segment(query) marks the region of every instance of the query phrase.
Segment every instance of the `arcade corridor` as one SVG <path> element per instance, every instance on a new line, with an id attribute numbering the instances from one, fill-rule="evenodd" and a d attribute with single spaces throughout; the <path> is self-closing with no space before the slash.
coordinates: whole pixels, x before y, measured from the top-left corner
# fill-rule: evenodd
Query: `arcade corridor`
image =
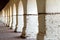
<path id="1" fill-rule="evenodd" d="M 0 0 L 0 40 L 60 40 L 60 0 Z"/>

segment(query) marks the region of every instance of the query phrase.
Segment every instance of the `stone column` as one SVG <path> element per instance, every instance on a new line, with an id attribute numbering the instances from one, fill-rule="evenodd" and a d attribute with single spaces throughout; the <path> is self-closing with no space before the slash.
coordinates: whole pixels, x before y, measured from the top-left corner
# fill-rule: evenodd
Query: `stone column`
<path id="1" fill-rule="evenodd" d="M 14 4 L 13 0 L 10 0 L 11 12 L 11 24 L 10 29 L 14 28 L 13 27 L 13 4 Z"/>
<path id="2" fill-rule="evenodd" d="M 12 21 L 10 29 L 12 29 L 13 25 L 13 6 L 11 6 L 12 8 L 11 7 L 12 11 L 12 16 L 11 14 L 12 18 Z"/>
<path id="3" fill-rule="evenodd" d="M 7 22 L 6 26 L 8 27 L 8 10 L 6 10 L 7 12 Z"/>
<path id="4" fill-rule="evenodd" d="M 14 32 L 17 32 L 17 28 L 18 22 L 18 3 L 20 2 L 17 2 L 16 5 L 16 26 Z"/>
<path id="5" fill-rule="evenodd" d="M 9 27 L 10 25 L 10 7 L 9 9 Z"/>
<path id="6" fill-rule="evenodd" d="M 8 28 L 11 28 L 12 18 L 12 6 L 10 6 L 10 26 L 9 24 L 10 27 Z"/>
<path id="7" fill-rule="evenodd" d="M 46 28 L 45 23 L 46 25 L 45 20 L 45 0 L 37 0 L 38 13 L 38 25 L 39 23 L 38 28 L 37 40 L 44 40 L 44 37 L 46 33 Z"/>
<path id="8" fill-rule="evenodd" d="M 6 13 L 6 25 L 7 23 L 7 9 L 5 15 Z"/>
<path id="9" fill-rule="evenodd" d="M 7 27 L 9 27 L 9 9 L 7 9 Z"/>
<path id="10" fill-rule="evenodd" d="M 10 22 L 10 18 L 9 15 L 10 17 L 9 11 L 9 7 L 8 9 L 8 26 L 6 27 L 9 27 Z"/>
<path id="11" fill-rule="evenodd" d="M 22 30 L 22 33 L 20 37 L 22 38 L 26 38 L 26 28 L 27 24 L 26 20 L 27 8 L 27 0 L 22 0 L 23 4 L 24 13 L 23 17 L 24 15 L 24 26 Z"/>

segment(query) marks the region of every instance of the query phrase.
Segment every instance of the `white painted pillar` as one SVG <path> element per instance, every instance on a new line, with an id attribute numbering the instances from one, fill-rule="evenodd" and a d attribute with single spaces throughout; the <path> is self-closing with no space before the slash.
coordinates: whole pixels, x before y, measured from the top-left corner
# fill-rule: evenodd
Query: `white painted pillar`
<path id="1" fill-rule="evenodd" d="M 28 0 L 27 3 L 27 14 L 33 14 L 28 16 L 27 17 L 27 25 L 26 32 L 26 36 L 28 36 L 28 38 L 36 38 L 37 37 L 38 29 L 38 16 L 37 7 L 36 0 Z"/>
<path id="2" fill-rule="evenodd" d="M 59 15 L 58 13 L 60 13 L 60 4 L 60 0 L 46 0 L 46 13 L 57 13 L 57 14 L 49 15 L 46 15 L 46 29 L 47 27 L 46 33 L 45 40 L 60 40 L 60 31 L 59 33 L 60 27 L 60 14 Z"/>
<path id="3" fill-rule="evenodd" d="M 16 24 L 16 5 L 14 3 L 13 8 L 13 30 L 15 30 Z"/>
<path id="4" fill-rule="evenodd" d="M 17 25 L 18 29 L 17 27 L 17 32 L 22 32 L 23 24 L 24 24 L 23 21 L 23 13 L 24 13 L 23 9 L 23 5 L 21 0 L 20 1 L 18 7 L 18 27 Z"/>

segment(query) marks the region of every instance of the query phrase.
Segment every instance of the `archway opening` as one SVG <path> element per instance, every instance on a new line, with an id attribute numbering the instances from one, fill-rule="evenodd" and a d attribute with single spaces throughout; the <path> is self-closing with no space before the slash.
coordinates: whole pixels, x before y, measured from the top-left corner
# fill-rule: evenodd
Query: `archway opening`
<path id="1" fill-rule="evenodd" d="M 24 14 L 23 8 L 23 4 L 21 0 L 20 1 L 18 7 L 18 27 L 17 32 L 22 32 L 23 24 L 24 24 L 23 19 L 23 12 Z"/>
<path id="2" fill-rule="evenodd" d="M 16 6 L 14 2 L 13 7 L 13 28 L 11 29 L 15 30 L 16 24 Z"/>
<path id="3" fill-rule="evenodd" d="M 2 14 L 3 18 L 2 19 L 4 20 L 2 20 L 5 24 L 5 14 L 4 10 L 2 10 Z"/>
<path id="4" fill-rule="evenodd" d="M 26 35 L 30 37 L 28 38 L 36 38 L 38 31 L 38 16 L 37 5 L 36 0 L 28 0 L 27 3 L 27 26 L 26 31 Z"/>

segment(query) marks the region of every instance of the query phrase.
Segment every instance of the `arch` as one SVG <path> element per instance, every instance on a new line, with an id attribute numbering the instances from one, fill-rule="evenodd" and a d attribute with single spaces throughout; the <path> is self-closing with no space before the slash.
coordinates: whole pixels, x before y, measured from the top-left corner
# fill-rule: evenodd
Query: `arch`
<path id="1" fill-rule="evenodd" d="M 27 5 L 27 13 L 30 14 L 37 14 L 37 5 L 36 0 L 28 0 Z"/>
<path id="2" fill-rule="evenodd" d="M 2 20 L 5 24 L 5 17 L 4 10 L 2 10 L 2 11 L 3 20 Z"/>
<path id="3" fill-rule="evenodd" d="M 28 0 L 27 3 L 27 14 L 32 14 L 28 16 L 27 15 L 27 20 L 28 18 L 27 22 L 26 35 L 30 37 L 28 38 L 36 38 L 38 31 L 38 16 L 37 5 L 36 0 Z M 34 31 L 33 32 L 33 30 L 34 30 Z"/>
<path id="4" fill-rule="evenodd" d="M 16 15 L 16 4 L 14 2 L 13 7 L 13 16 Z"/>
<path id="5" fill-rule="evenodd" d="M 23 24 L 24 24 L 23 21 L 23 15 L 24 13 L 23 8 L 23 4 L 21 0 L 20 1 L 18 7 L 18 27 L 17 32 L 22 32 Z"/>
<path id="6" fill-rule="evenodd" d="M 8 22 L 7 17 L 7 10 L 2 10 L 2 14 L 3 18 L 2 16 L 2 21 L 7 25 L 8 24 L 7 20 Z"/>
<path id="7" fill-rule="evenodd" d="M 13 7 L 13 25 L 12 29 L 15 30 L 16 20 L 16 6 L 14 2 Z"/>
<path id="8" fill-rule="evenodd" d="M 21 0 L 20 1 L 18 7 L 18 15 L 23 15 L 24 11 L 23 10 L 23 4 Z"/>

